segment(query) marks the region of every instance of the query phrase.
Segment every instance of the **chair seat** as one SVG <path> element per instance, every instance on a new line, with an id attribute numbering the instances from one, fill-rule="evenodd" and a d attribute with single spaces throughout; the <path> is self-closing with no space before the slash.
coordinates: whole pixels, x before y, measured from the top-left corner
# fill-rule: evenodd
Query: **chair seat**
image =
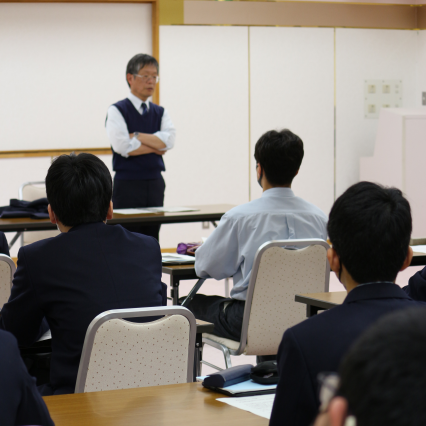
<path id="1" fill-rule="evenodd" d="M 232 350 L 236 350 L 240 347 L 240 343 L 241 342 L 228 339 L 211 334 L 207 333 L 203 333 L 201 337 L 206 338 L 223 345 L 227 347 Z"/>

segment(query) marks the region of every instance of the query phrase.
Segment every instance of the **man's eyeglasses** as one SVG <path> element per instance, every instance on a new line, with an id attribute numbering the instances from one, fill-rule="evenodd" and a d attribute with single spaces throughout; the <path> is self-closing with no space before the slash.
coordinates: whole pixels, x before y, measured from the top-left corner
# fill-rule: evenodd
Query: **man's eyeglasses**
<path id="1" fill-rule="evenodd" d="M 339 386 L 340 380 L 339 376 L 335 373 L 320 373 L 318 376 L 318 381 L 320 385 L 320 389 L 319 396 L 320 404 L 319 413 L 325 413 L 328 409 L 329 405 L 332 399 L 336 396 Z M 344 426 L 357 426 L 356 418 L 352 415 L 348 415 L 345 421 Z"/>
<path id="2" fill-rule="evenodd" d="M 159 82 L 159 76 L 154 76 L 144 75 L 134 74 L 134 76 L 142 79 L 142 82 L 149 82 L 147 81 L 154 80 L 156 84 L 157 83 Z"/>
<path id="3" fill-rule="evenodd" d="M 339 386 L 339 380 L 340 380 L 338 375 L 334 373 L 320 373 L 318 376 L 318 381 L 320 385 L 319 397 L 320 403 L 320 407 L 319 411 L 323 412 L 327 411 L 329 404 L 336 394 L 337 390 Z"/>

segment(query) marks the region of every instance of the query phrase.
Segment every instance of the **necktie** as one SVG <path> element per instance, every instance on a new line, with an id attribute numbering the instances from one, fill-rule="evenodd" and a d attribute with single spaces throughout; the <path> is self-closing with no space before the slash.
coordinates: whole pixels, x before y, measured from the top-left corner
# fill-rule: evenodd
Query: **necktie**
<path id="1" fill-rule="evenodd" d="M 144 116 L 147 112 L 147 106 L 145 102 L 143 102 L 141 106 L 142 106 L 142 116 Z"/>

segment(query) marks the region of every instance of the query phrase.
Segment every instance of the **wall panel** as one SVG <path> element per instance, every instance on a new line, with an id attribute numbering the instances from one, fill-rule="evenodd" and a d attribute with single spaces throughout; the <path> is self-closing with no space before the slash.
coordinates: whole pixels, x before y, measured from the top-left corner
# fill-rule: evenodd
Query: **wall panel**
<path id="1" fill-rule="evenodd" d="M 206 27 L 160 26 L 161 104 L 168 109 L 177 129 L 176 147 L 165 155 L 166 172 L 164 176 L 166 181 L 165 205 L 213 204 L 218 203 L 240 204 L 248 201 L 248 27 Z M 207 230 L 202 232 L 200 224 L 185 225 L 185 233 L 175 225 L 163 226 L 161 236 L 162 245 L 174 245 L 178 239 L 199 238 L 207 234 Z"/>
<path id="2" fill-rule="evenodd" d="M 420 94 L 416 84 L 417 43 L 418 31 L 383 30 L 341 29 L 336 29 L 336 187 L 338 196 L 351 185 L 359 181 L 359 157 L 373 156 L 374 146 L 377 130 L 378 119 L 364 118 L 364 80 L 402 80 L 403 88 L 403 102 L 402 106 L 407 108 L 419 106 Z"/>
<path id="3" fill-rule="evenodd" d="M 287 128 L 300 136 L 304 142 L 305 154 L 299 174 L 295 179 L 293 187 L 297 195 L 315 204 L 328 213 L 333 201 L 334 145 L 334 114 L 333 110 L 334 94 L 334 67 L 333 52 L 334 40 L 333 29 L 250 27 L 250 73 L 251 83 L 250 87 L 251 111 L 251 156 L 253 156 L 255 143 L 262 134 L 268 130 Z M 261 190 L 256 181 L 254 158 L 251 167 L 251 195 L 253 199 L 260 196 Z"/>

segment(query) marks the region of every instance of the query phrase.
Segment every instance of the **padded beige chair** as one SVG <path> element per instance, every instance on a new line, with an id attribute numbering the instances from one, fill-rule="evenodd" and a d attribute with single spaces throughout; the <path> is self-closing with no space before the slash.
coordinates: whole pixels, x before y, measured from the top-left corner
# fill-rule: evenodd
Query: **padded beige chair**
<path id="1" fill-rule="evenodd" d="M 46 190 L 44 180 L 39 182 L 28 182 L 23 184 L 19 189 L 19 200 L 32 201 L 46 197 Z M 23 246 L 40 240 L 57 236 L 60 233 L 56 230 L 52 231 L 48 230 L 49 231 L 41 231 L 23 232 L 21 236 L 21 245 Z"/>
<path id="2" fill-rule="evenodd" d="M 284 330 L 306 319 L 306 306 L 295 301 L 295 294 L 319 292 L 328 292 L 330 269 L 326 254 L 329 247 L 326 241 L 318 239 L 306 239 L 304 240 L 285 240 L 268 242 L 262 245 L 257 252 L 254 261 L 249 283 L 244 313 L 241 338 L 239 342 L 219 337 L 212 334 L 203 334 L 203 344 L 208 344 L 222 351 L 224 355 L 226 368 L 232 367 L 230 355 L 276 355 Z M 203 360 L 204 364 L 217 369 L 221 369 Z"/>
<path id="3" fill-rule="evenodd" d="M 185 307 L 171 306 L 163 307 L 111 310 L 98 315 L 90 324 L 86 334 L 77 377 L 75 393 L 142 387 L 192 382 L 196 329 L 196 321 L 194 315 Z M 123 320 L 130 318 L 164 316 L 156 321 L 145 323 L 135 323 Z"/>
<path id="4" fill-rule="evenodd" d="M 10 296 L 11 292 L 12 282 L 16 267 L 13 261 L 9 256 L 0 253 L 0 310 L 8 300 Z"/>

